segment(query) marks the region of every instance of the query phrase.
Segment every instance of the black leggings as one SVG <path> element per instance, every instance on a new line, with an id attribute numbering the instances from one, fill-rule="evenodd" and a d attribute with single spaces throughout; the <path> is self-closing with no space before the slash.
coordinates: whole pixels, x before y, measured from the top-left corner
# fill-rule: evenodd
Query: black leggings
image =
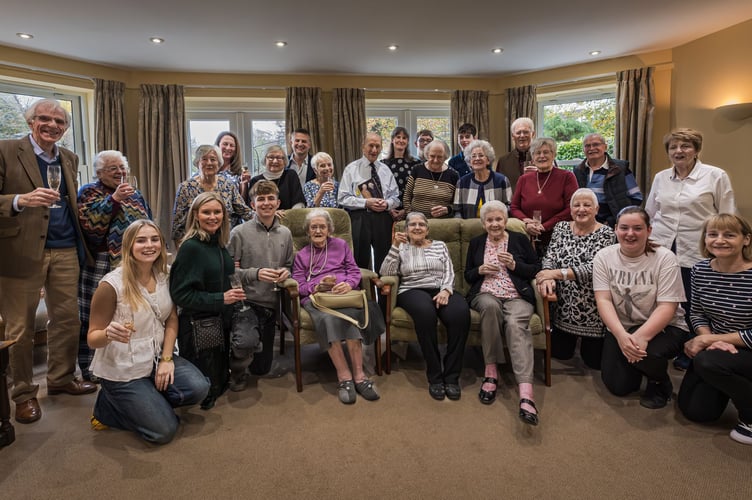
<path id="1" fill-rule="evenodd" d="M 600 370 L 603 349 L 604 337 L 598 337 L 578 336 L 556 328 L 552 328 L 551 343 L 552 348 L 551 353 L 552 357 L 559 360 L 568 360 L 573 357 L 576 348 L 577 340 L 581 338 L 580 347 L 580 355 L 585 364 L 591 369 Z"/>
<path id="2" fill-rule="evenodd" d="M 740 420 L 748 424 L 752 424 L 752 350 L 738 347 L 738 353 L 734 354 L 719 350 L 706 350 L 701 352 L 694 358 L 687 371 L 682 382 L 678 397 L 678 406 L 687 419 L 698 422 L 709 422 L 717 420 L 724 412 L 730 398 L 738 411 Z"/>
<path id="3" fill-rule="evenodd" d="M 660 382 L 669 380 L 668 370 L 668 361 L 672 359 L 682 351 L 684 336 L 686 332 L 674 326 L 670 325 L 650 340 L 647 347 L 647 357 L 636 363 L 630 363 L 623 354 L 615 337 L 608 331 L 605 337 L 602 358 L 601 376 L 605 385 L 612 394 L 619 396 L 624 396 L 639 390 L 643 375 L 648 377 L 649 381 Z"/>

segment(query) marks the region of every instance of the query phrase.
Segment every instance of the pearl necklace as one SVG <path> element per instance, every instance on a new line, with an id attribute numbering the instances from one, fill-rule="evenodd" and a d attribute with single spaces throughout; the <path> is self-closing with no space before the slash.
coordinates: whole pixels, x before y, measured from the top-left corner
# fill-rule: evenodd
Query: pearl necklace
<path id="1" fill-rule="evenodd" d="M 320 274 L 323 270 L 327 263 L 328 259 L 328 240 L 325 244 L 324 251 L 319 254 L 319 258 L 315 259 L 316 255 L 315 254 L 316 247 L 311 243 L 311 254 L 309 264 L 308 281 L 311 281 L 312 276 Z M 320 268 L 316 269 L 315 268 L 317 264 Z M 323 256 L 323 259 L 320 258 Z"/>
<path id="2" fill-rule="evenodd" d="M 536 172 L 536 181 L 538 189 L 537 193 L 540 195 L 548 182 L 550 180 L 552 171 L 548 171 L 549 175 L 541 186 L 539 179 L 539 173 L 541 172 Z"/>

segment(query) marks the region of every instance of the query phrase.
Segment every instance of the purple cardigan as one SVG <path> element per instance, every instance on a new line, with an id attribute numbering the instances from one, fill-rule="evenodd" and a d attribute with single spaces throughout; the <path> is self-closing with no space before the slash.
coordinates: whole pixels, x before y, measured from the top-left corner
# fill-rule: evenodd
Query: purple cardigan
<path id="1" fill-rule="evenodd" d="M 326 263 L 320 271 L 321 263 L 317 262 L 315 266 L 314 273 L 309 279 L 309 271 L 312 247 L 310 244 L 301 249 L 295 257 L 293 265 L 292 278 L 299 283 L 299 291 L 302 303 L 308 302 L 308 295 L 313 293 L 315 287 L 326 275 L 336 275 L 337 283 L 345 281 L 354 289 L 358 289 L 361 281 L 361 272 L 355 261 L 352 251 L 345 240 L 329 237 L 327 241 L 327 258 Z M 320 252 L 317 250 L 317 258 Z"/>

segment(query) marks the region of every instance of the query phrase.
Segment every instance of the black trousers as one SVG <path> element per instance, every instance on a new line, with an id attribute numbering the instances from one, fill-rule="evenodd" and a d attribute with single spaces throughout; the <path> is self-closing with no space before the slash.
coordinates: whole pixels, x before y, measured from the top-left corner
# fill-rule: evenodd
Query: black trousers
<path id="1" fill-rule="evenodd" d="M 382 212 L 374 212 L 363 210 L 357 210 L 348 212 L 351 220 L 354 256 L 359 267 L 366 269 L 371 269 L 378 273 L 382 263 L 391 246 L 393 219 L 388 211 Z M 371 247 L 373 247 L 374 260 L 372 268 L 371 264 Z"/>
<path id="2" fill-rule="evenodd" d="M 669 379 L 668 370 L 668 362 L 682 351 L 684 338 L 686 332 L 676 327 L 669 325 L 649 342 L 647 348 L 647 357 L 636 363 L 630 363 L 623 354 L 616 339 L 610 332 L 606 334 L 603 347 L 601 375 L 603 382 L 611 393 L 618 396 L 623 396 L 639 390 L 644 375 L 651 381 L 661 382 Z"/>
<path id="3" fill-rule="evenodd" d="M 578 336 L 556 328 L 552 328 L 551 343 L 551 354 L 553 358 L 561 360 L 568 360 L 573 357 L 576 348 L 577 340 L 581 338 L 580 345 L 580 355 L 586 365 L 591 369 L 600 370 L 604 340 L 604 337 L 596 337 Z"/>
<path id="4" fill-rule="evenodd" d="M 740 420 L 748 424 L 752 424 L 752 351 L 738 347 L 738 353 L 734 354 L 719 350 L 706 350 L 699 353 L 692 361 L 683 379 L 678 396 L 678 406 L 687 419 L 698 422 L 711 422 L 717 420 L 723 414 L 730 398 L 738 411 Z"/>
<path id="5" fill-rule="evenodd" d="M 398 294 L 397 305 L 406 310 L 413 320 L 416 332 L 426 365 L 427 377 L 429 384 L 445 383 L 450 384 L 458 384 L 464 356 L 464 351 L 470 323 L 470 316 L 469 307 L 464 297 L 456 293 L 451 295 L 447 304 L 437 309 L 432 299 L 440 290 L 411 289 Z M 447 331 L 447 349 L 442 368 L 437 331 L 437 319 L 441 320 Z"/>

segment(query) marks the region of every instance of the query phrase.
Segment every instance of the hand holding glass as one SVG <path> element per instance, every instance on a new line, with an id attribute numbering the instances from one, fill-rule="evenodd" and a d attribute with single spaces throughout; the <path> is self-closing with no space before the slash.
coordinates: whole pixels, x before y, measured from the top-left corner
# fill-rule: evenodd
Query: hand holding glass
<path id="1" fill-rule="evenodd" d="M 48 165 L 47 170 L 47 180 L 49 188 L 55 190 L 59 192 L 60 187 L 61 183 L 61 169 L 60 165 Z M 49 208 L 62 208 L 62 206 L 54 202 Z"/>
<path id="2" fill-rule="evenodd" d="M 542 230 L 542 212 L 539 210 L 534 210 L 533 213 L 533 219 L 537 225 L 539 230 Z M 538 235 L 536 235 L 533 241 L 537 242 L 541 241 Z"/>
<path id="3" fill-rule="evenodd" d="M 233 289 L 243 289 L 241 277 L 239 273 L 235 272 L 234 274 L 230 275 L 230 284 Z M 241 306 L 238 311 L 242 312 L 248 310 L 250 307 L 246 304 L 245 300 L 241 300 Z"/>

